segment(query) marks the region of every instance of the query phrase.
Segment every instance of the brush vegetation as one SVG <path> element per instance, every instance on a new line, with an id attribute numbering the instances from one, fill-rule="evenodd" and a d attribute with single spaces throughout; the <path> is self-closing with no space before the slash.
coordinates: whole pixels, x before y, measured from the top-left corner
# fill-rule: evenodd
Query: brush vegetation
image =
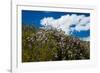
<path id="1" fill-rule="evenodd" d="M 32 25 L 24 25 L 23 23 L 22 28 L 22 62 L 33 62 L 48 61 L 53 61 L 68 60 L 80 60 L 89 59 L 90 57 L 90 45 L 89 45 L 90 43 L 86 41 L 78 40 L 80 39 L 71 36 L 65 35 L 65 34 L 62 30 L 50 29 L 46 29 L 38 28 L 38 29 Z"/>

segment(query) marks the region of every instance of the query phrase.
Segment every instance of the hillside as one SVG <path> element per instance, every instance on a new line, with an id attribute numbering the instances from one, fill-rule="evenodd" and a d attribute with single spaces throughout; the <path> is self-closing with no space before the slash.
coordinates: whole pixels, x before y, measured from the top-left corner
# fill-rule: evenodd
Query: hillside
<path id="1" fill-rule="evenodd" d="M 54 29 L 37 29 L 33 26 L 29 26 L 23 25 L 22 30 L 22 62 L 32 62 L 47 61 L 53 61 L 68 60 L 76 60 L 89 59 L 90 57 L 90 46 L 89 44 L 91 43 L 84 41 L 80 40 L 77 38 L 71 36 L 65 35 L 65 33 L 63 31 Z"/>

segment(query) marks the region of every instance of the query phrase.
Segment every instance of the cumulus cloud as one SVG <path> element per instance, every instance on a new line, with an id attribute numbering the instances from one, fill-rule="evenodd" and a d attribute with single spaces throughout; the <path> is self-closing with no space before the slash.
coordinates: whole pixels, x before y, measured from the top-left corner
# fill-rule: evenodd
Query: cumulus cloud
<path id="1" fill-rule="evenodd" d="M 86 31 L 90 29 L 90 25 L 88 24 L 87 24 L 83 26 L 81 25 L 77 25 L 74 29 L 77 31 Z"/>
<path id="2" fill-rule="evenodd" d="M 90 37 L 83 37 L 85 38 L 80 38 L 81 40 L 86 41 L 90 41 Z"/>
<path id="3" fill-rule="evenodd" d="M 90 17 L 86 17 L 82 18 L 75 28 L 75 30 L 80 31 L 85 31 L 90 29 Z"/>
<path id="4" fill-rule="evenodd" d="M 55 19 L 52 17 L 43 17 L 45 18 L 41 19 L 41 22 L 40 22 L 42 26 L 46 27 L 49 26 L 53 27 L 54 28 L 63 30 L 67 35 L 70 35 L 70 31 L 74 32 L 73 31 L 75 30 L 80 32 L 81 31 L 85 31 L 90 30 L 90 19 L 89 15 L 88 17 L 84 15 L 80 15 L 74 14 L 71 15 L 67 14 L 65 15 L 64 15 L 57 19 Z M 74 25 L 74 27 L 70 27 L 73 26 Z"/>

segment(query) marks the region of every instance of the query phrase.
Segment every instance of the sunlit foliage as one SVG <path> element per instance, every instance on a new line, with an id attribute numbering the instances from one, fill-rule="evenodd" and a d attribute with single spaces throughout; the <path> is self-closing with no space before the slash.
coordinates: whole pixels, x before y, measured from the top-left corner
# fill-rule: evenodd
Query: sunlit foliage
<path id="1" fill-rule="evenodd" d="M 90 46 L 89 44 L 91 43 L 84 41 L 80 40 L 77 38 L 71 36 L 65 35 L 65 34 L 62 30 L 50 29 L 42 29 L 38 28 L 38 29 L 36 28 L 32 25 L 27 25 L 23 24 L 22 27 L 22 62 L 33 62 L 48 61 L 53 61 L 68 60 L 80 60 L 89 59 L 90 57 Z"/>

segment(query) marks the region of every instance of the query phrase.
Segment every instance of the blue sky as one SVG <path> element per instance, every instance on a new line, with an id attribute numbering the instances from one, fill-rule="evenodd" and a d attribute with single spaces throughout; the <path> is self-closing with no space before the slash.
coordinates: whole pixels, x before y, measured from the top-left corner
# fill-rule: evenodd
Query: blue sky
<path id="1" fill-rule="evenodd" d="M 62 25 L 64 23 L 61 21 L 64 21 L 64 19 L 68 20 L 68 18 L 71 18 L 71 20 L 74 21 L 69 24 L 71 25 L 70 28 L 74 28 L 74 29 L 71 33 L 71 35 L 81 38 L 86 38 L 90 36 L 90 29 L 86 29 L 87 27 L 88 24 L 89 26 L 89 22 L 87 20 L 87 16 L 89 19 L 90 15 L 89 13 L 80 13 L 72 12 L 74 13 L 70 12 L 60 12 L 46 11 L 36 11 L 26 10 L 22 10 L 22 24 L 27 24 L 31 25 L 34 24 L 34 26 L 38 27 L 36 28 L 41 27 L 44 25 L 44 27 L 46 23 L 47 25 L 46 21 L 47 23 L 48 21 L 48 25 L 53 25 L 54 22 L 56 25 L 56 22 Z M 79 19 L 80 18 L 79 22 L 80 22 L 78 26 L 77 26 L 78 22 L 77 24 L 76 21 L 77 17 Z M 65 30 L 63 31 L 69 31 L 67 27 L 65 28 L 60 27 L 63 29 Z M 80 28 L 84 29 L 82 30 L 78 28 Z M 76 27 L 77 28 L 79 29 L 77 31 Z M 66 24 L 68 24 L 67 22 Z M 61 22 L 63 23 L 60 23 Z M 71 27 L 72 26 L 74 27 Z"/>

